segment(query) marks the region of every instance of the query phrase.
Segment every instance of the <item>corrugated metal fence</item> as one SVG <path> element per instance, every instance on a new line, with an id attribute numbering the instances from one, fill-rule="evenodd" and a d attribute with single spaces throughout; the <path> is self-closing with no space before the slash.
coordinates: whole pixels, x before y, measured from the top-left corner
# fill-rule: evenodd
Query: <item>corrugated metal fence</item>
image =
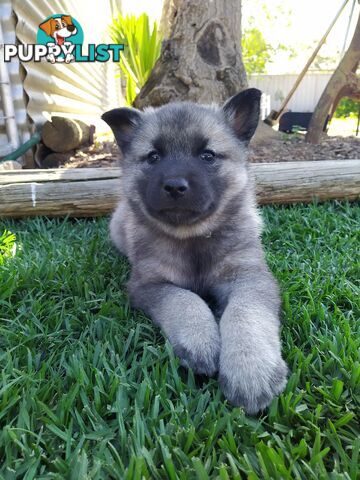
<path id="1" fill-rule="evenodd" d="M 28 97 L 27 112 L 35 124 L 40 124 L 52 114 L 57 114 L 92 121 L 111 106 L 119 105 L 121 98 L 119 79 L 115 79 L 116 65 L 111 62 L 103 63 L 90 63 L 52 64 L 45 61 L 39 63 L 31 62 L 23 64 L 26 74 L 23 84 Z M 39 24 L 49 15 L 60 13 L 65 13 L 74 17 L 82 26 L 85 38 L 84 43 L 101 43 L 107 40 L 107 29 L 113 15 L 115 2 L 109 0 L 100 2 L 95 0 L 31 0 L 13 0 L 13 7 L 18 19 L 16 30 L 17 38 L 23 43 L 36 43 L 36 36 Z"/>
<path id="2" fill-rule="evenodd" d="M 12 102 L 14 107 L 16 124 L 18 128 L 18 138 L 12 145 L 9 141 L 5 126 L 5 114 L 1 107 L 2 102 L 0 102 L 0 156 L 9 153 L 13 148 L 19 146 L 15 143 L 22 143 L 28 139 L 29 135 L 26 113 L 26 109 L 23 92 L 23 88 L 20 73 L 20 66 L 19 61 L 15 60 L 4 65 L 9 77 L 11 98 L 7 100 Z M 12 44 L 16 43 L 15 30 L 16 20 L 12 10 L 11 0 L 0 0 L 0 25 L 4 43 Z"/>
<path id="3" fill-rule="evenodd" d="M 114 62 L 94 63 L 51 64 L 45 61 L 39 63 L 31 62 L 19 64 L 16 59 L 4 65 L 10 76 L 11 92 L 21 144 L 28 139 L 31 129 L 42 124 L 53 115 L 69 116 L 93 123 L 100 127 L 104 125 L 100 118 L 101 113 L 122 103 L 120 79 L 115 77 L 119 70 Z M 108 26 L 112 18 L 120 7 L 121 0 L 105 0 L 101 2 L 96 0 L 0 0 L 0 21 L 5 43 L 14 44 L 17 38 L 23 44 L 35 44 L 39 24 L 48 16 L 59 13 L 72 15 L 82 26 L 84 33 L 84 43 L 108 43 Z M 4 114 L 0 110 L 0 157 L 13 149 L 5 130 Z"/>

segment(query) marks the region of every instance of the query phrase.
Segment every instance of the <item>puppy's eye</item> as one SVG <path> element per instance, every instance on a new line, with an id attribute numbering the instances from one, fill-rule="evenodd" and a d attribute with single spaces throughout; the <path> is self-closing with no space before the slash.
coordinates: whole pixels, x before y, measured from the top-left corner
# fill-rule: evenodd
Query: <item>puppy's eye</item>
<path id="1" fill-rule="evenodd" d="M 158 152 L 154 150 L 154 151 L 149 152 L 147 156 L 147 161 L 149 164 L 153 164 L 160 160 L 160 156 Z"/>
<path id="2" fill-rule="evenodd" d="M 216 156 L 214 151 L 210 150 L 205 150 L 200 154 L 200 158 L 205 161 L 210 162 L 215 160 L 215 156 Z"/>
<path id="3" fill-rule="evenodd" d="M 57 30 L 60 28 L 58 24 L 56 24 L 55 27 L 56 31 Z"/>
<path id="4" fill-rule="evenodd" d="M 63 22 L 62 25 L 64 27 L 68 26 L 66 24 L 66 23 Z"/>

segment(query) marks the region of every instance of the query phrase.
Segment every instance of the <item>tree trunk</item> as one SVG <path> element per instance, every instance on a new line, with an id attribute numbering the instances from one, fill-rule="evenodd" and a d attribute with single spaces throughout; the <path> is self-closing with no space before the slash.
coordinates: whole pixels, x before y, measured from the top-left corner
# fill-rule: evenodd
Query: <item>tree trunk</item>
<path id="1" fill-rule="evenodd" d="M 360 60 L 360 16 L 359 16 L 354 35 L 348 49 L 334 73 L 330 79 L 324 91 L 319 100 L 311 119 L 306 137 L 306 141 L 312 143 L 319 143 L 328 115 L 330 120 L 341 98 L 348 97 L 360 100 L 360 80 L 356 73 Z"/>
<path id="2" fill-rule="evenodd" d="M 143 108 L 150 105 L 156 106 L 173 101 L 187 100 L 202 103 L 222 103 L 229 97 L 247 87 L 246 75 L 241 54 L 241 0 L 165 0 L 162 18 L 160 26 L 164 36 L 161 54 L 148 80 L 141 90 L 134 103 L 135 108 Z"/>

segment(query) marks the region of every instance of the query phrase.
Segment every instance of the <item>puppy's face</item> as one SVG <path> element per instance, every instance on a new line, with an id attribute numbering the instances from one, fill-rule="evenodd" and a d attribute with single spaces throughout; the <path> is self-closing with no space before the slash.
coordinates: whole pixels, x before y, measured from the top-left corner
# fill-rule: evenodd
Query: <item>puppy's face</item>
<path id="1" fill-rule="evenodd" d="M 62 45 L 67 38 L 77 33 L 77 29 L 73 24 L 71 16 L 64 15 L 60 18 L 52 18 L 43 23 L 39 26 L 47 35 L 53 37 L 58 45 Z"/>
<path id="2" fill-rule="evenodd" d="M 134 207 L 139 209 L 149 217 L 165 225 L 176 227 L 195 225 L 214 215 L 243 188 L 247 180 L 245 164 L 246 147 L 258 124 L 260 92 L 254 89 L 249 89 L 233 97 L 221 108 L 210 107 L 189 103 L 178 103 L 168 104 L 156 109 L 149 109 L 142 112 L 130 108 L 115 109 L 103 115 L 103 119 L 111 126 L 123 155 L 123 184 L 125 194 Z"/>

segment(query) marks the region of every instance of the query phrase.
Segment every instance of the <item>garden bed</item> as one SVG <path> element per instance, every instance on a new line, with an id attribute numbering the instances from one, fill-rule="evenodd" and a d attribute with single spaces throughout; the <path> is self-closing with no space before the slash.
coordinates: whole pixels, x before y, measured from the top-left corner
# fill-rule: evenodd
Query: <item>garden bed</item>
<path id="1" fill-rule="evenodd" d="M 338 136 L 325 138 L 319 145 L 313 145 L 305 142 L 303 135 L 294 135 L 280 134 L 278 139 L 272 139 L 265 144 L 251 145 L 249 160 L 254 163 L 294 161 L 323 160 L 328 160 L 332 159 L 336 160 L 360 158 L 360 139 L 355 137 L 342 137 Z M 121 157 L 117 145 L 111 139 L 102 137 L 93 145 L 76 151 L 67 162 L 60 166 L 67 168 L 89 168 L 106 167 L 115 166 Z"/>

